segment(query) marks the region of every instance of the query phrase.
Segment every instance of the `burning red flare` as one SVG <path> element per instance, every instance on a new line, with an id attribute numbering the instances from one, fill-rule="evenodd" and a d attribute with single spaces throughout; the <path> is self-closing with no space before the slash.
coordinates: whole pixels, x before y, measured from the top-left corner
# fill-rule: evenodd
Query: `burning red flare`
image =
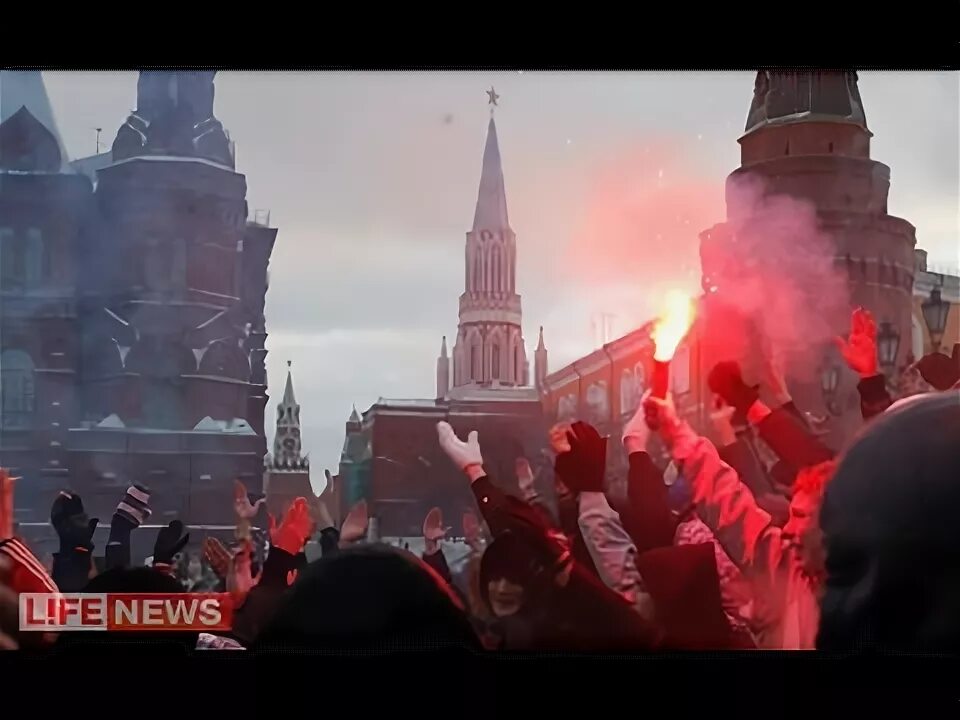
<path id="1" fill-rule="evenodd" d="M 694 305 L 689 295 L 678 290 L 673 290 L 667 293 L 665 311 L 657 321 L 652 332 L 652 338 L 655 344 L 654 360 L 669 363 L 681 341 L 687 333 L 693 321 L 695 313 Z"/>

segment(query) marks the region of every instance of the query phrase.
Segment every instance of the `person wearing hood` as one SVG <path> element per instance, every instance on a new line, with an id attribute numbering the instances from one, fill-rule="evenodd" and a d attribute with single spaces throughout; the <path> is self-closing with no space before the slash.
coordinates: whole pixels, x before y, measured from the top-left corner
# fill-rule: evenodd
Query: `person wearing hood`
<path id="1" fill-rule="evenodd" d="M 507 625 L 505 647 L 509 649 L 570 650 L 602 651 L 658 648 L 663 640 L 663 630 L 639 615 L 625 598 L 606 586 L 574 559 L 566 536 L 545 524 L 540 514 L 521 500 L 499 490 L 485 472 L 477 431 L 470 432 L 466 442 L 459 439 L 448 422 L 440 422 L 437 427 L 440 444 L 448 456 L 469 479 L 479 508 L 494 538 L 481 559 L 480 588 L 495 615 Z"/>
<path id="2" fill-rule="evenodd" d="M 760 508 L 749 489 L 741 482 L 736 472 L 721 460 L 713 443 L 697 434 L 677 416 L 671 398 L 664 400 L 653 397 L 648 393 L 643 404 L 648 415 L 653 419 L 679 470 L 691 483 L 697 514 L 715 535 L 751 585 L 754 598 L 754 627 L 759 629 L 758 640 L 761 647 L 769 649 L 814 649 L 819 616 L 818 599 L 823 577 L 823 554 L 817 516 L 824 487 L 833 470 L 833 462 L 825 462 L 798 472 L 790 508 L 790 518 L 782 529 L 774 525 L 769 514 Z"/>
<path id="3" fill-rule="evenodd" d="M 464 610 L 462 602 L 439 575 L 411 553 L 383 544 L 361 544 L 309 563 L 286 594 L 257 639 L 253 648 L 261 652 L 360 652 L 475 651 L 482 648 Z"/>
<path id="4" fill-rule="evenodd" d="M 845 453 L 825 495 L 820 517 L 826 552 L 826 576 L 817 644 L 818 649 L 846 652 L 957 652 L 960 648 L 960 538 L 957 528 L 960 500 L 960 391 L 951 390 L 912 397 L 896 402 L 864 431 Z"/>

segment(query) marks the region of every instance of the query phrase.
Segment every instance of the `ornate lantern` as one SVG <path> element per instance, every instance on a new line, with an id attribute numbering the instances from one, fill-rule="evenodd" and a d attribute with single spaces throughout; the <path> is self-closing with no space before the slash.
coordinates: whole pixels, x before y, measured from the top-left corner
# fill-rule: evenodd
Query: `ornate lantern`
<path id="1" fill-rule="evenodd" d="M 929 298 L 921 304 L 922 314 L 930 336 L 933 352 L 939 351 L 940 343 L 946 327 L 947 319 L 950 309 L 950 303 L 942 299 L 940 288 L 933 288 Z"/>

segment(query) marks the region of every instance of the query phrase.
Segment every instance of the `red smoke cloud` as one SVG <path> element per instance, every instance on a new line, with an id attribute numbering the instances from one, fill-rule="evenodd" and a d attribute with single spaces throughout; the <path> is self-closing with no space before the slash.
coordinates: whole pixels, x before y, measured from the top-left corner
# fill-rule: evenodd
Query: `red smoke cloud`
<path id="1" fill-rule="evenodd" d="M 835 246 L 833 239 L 819 225 L 815 208 L 811 203 L 789 196 L 767 194 L 762 180 L 754 176 L 738 177 L 729 179 L 727 186 L 728 219 L 726 225 L 713 231 L 715 241 L 705 243 L 700 252 L 706 268 L 708 292 L 733 315 L 748 319 L 748 323 L 730 322 L 730 314 L 721 323 L 708 323 L 708 334 L 716 349 L 726 345 L 727 351 L 718 354 L 743 357 L 744 346 L 764 347 L 782 357 L 792 378 L 811 380 L 819 365 L 823 348 L 846 323 L 849 310 L 849 292 L 845 272 L 834 264 Z"/>
<path id="2" fill-rule="evenodd" d="M 662 295 L 673 287 L 699 293 L 701 284 L 701 251 L 709 266 L 723 268 L 710 282 L 718 287 L 710 296 L 711 310 L 707 324 L 708 357 L 745 359 L 749 349 L 764 346 L 782 356 L 792 378 L 810 380 L 819 366 L 822 348 L 846 322 L 849 305 L 848 287 L 842 270 L 834 267 L 834 242 L 819 226 L 814 206 L 798 198 L 769 194 L 757 177 L 722 180 L 697 167 L 696 159 L 679 151 L 679 143 L 661 142 L 619 156 L 594 173 L 590 193 L 561 266 L 567 281 L 586 289 L 585 297 L 601 297 L 612 286 L 635 286 L 638 307 L 605 308 L 628 320 L 630 327 L 619 327 L 620 334 L 653 317 Z M 699 234 L 725 219 L 730 240 L 701 249 Z"/>
<path id="3" fill-rule="evenodd" d="M 564 268 L 580 283 L 600 287 L 608 283 L 635 283 L 641 287 L 667 288 L 673 286 L 695 289 L 699 285 L 698 233 L 722 217 L 723 190 L 716 178 L 707 178 L 687 161 L 676 142 L 659 140 L 646 147 L 622 153 L 596 171 L 590 184 L 588 199 L 565 257 Z"/>

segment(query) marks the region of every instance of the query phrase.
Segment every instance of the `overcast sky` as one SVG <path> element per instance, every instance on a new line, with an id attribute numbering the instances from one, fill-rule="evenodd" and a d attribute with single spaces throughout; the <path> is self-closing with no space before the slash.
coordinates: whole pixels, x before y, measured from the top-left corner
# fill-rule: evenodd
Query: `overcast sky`
<path id="1" fill-rule="evenodd" d="M 270 267 L 271 285 L 267 296 L 268 372 L 274 401 L 281 396 L 287 359 L 292 360 L 305 444 L 322 484 L 322 467 L 336 468 L 352 403 L 363 411 L 380 397 L 433 397 L 441 335 L 455 336 L 458 294 L 463 290 L 463 246 L 472 222 L 488 117 L 485 91 L 492 83 L 501 97 L 496 114 L 511 225 L 518 237 L 518 290 L 523 297 L 524 331 L 530 357 L 542 324 L 553 370 L 593 348 L 592 316 L 612 313 L 614 337 L 625 333 L 651 316 L 658 288 L 668 285 L 698 286 L 697 233 L 724 219 L 723 180 L 739 164 L 738 144 L 752 95 L 754 72 L 634 72 L 258 73 L 222 72 L 217 75 L 215 112 L 237 144 L 237 170 L 247 176 L 249 209 L 268 209 L 279 232 Z M 929 250 L 932 264 L 958 266 L 960 85 L 958 73 L 862 72 L 859 85 L 872 138 L 872 157 L 892 167 L 889 211 L 916 225 L 918 245 Z M 136 101 L 136 73 L 44 72 L 44 78 L 63 138 L 72 159 L 94 154 L 98 126 L 106 148 Z M 270 402 L 265 422 L 274 423 L 275 402 Z"/>

